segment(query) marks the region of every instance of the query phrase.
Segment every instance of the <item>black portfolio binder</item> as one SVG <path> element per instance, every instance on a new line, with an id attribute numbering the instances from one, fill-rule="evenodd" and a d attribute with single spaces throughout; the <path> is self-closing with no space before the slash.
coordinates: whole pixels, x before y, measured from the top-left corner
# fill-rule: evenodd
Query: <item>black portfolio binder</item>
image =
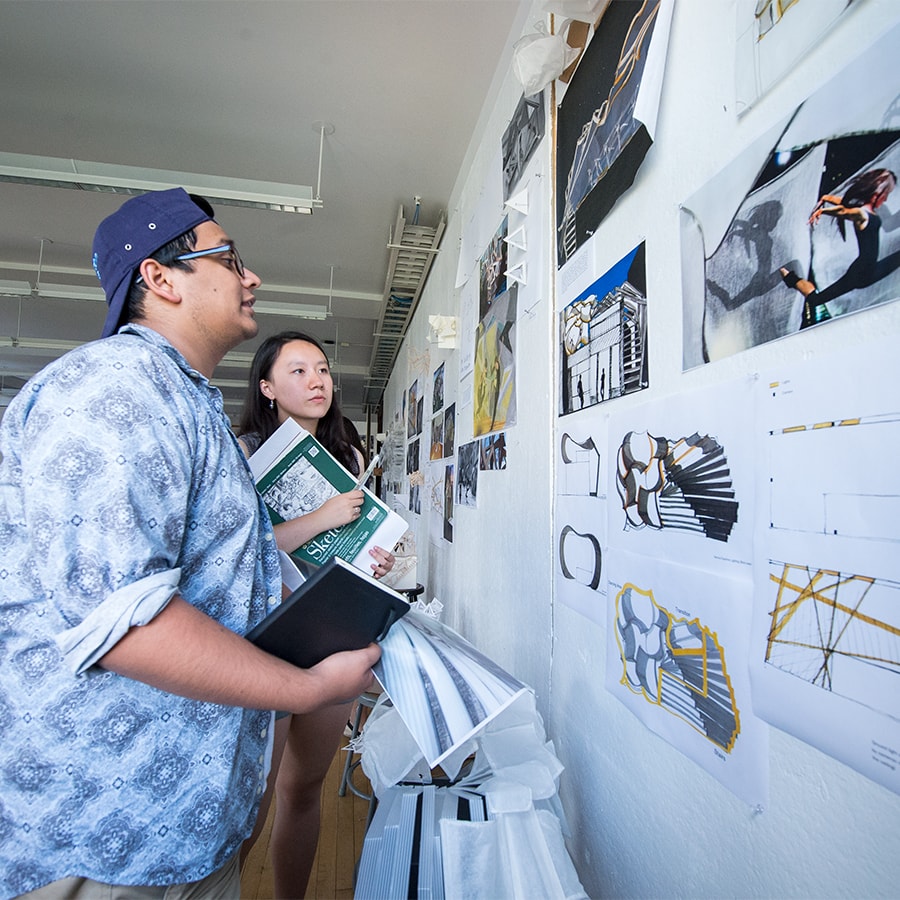
<path id="1" fill-rule="evenodd" d="M 338 651 L 360 649 L 384 637 L 392 624 L 409 610 L 409 604 L 403 596 L 340 558 L 334 557 L 315 571 L 277 608 L 247 634 L 247 639 L 263 650 L 303 668 L 310 668 L 327 656 Z"/>

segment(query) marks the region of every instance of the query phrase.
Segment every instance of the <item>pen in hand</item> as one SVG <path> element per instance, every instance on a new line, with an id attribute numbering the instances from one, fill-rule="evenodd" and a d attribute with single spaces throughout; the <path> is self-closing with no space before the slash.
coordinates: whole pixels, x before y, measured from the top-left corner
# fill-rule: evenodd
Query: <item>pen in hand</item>
<path id="1" fill-rule="evenodd" d="M 369 465 L 357 481 L 355 487 L 358 490 L 362 488 L 371 476 L 381 460 L 382 452 L 375 455 Z"/>

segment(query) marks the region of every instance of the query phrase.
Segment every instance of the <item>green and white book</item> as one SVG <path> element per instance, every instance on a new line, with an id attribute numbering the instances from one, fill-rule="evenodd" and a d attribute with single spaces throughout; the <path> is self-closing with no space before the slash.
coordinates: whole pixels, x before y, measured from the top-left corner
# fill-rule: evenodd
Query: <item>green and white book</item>
<path id="1" fill-rule="evenodd" d="M 251 471 L 274 525 L 317 510 L 330 497 L 356 489 L 357 479 L 328 452 L 316 438 L 293 420 L 288 418 L 249 459 Z M 363 487 L 364 499 L 361 514 L 357 520 L 319 534 L 290 554 L 299 562 L 321 565 L 336 556 L 369 573 L 372 560 L 368 551 L 377 545 L 390 552 L 408 527 L 404 519 L 385 505 L 378 497 Z"/>

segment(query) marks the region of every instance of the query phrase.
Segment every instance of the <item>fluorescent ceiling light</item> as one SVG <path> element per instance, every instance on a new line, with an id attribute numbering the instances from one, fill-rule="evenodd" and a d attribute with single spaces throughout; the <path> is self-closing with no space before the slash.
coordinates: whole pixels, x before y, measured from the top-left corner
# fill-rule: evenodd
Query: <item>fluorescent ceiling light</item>
<path id="1" fill-rule="evenodd" d="M 5 347 L 13 349 L 45 351 L 52 351 L 57 354 L 73 349 L 85 343 L 82 341 L 36 338 L 25 338 L 6 336 L 0 336 L 0 347 Z"/>
<path id="2" fill-rule="evenodd" d="M 314 320 L 325 320 L 329 314 L 326 306 L 300 304 L 290 302 L 260 301 L 253 306 L 257 314 L 274 315 Z M 105 295 L 102 288 L 83 285 L 50 284 L 42 283 L 38 286 L 37 295 L 42 298 L 97 301 L 105 302 Z M 0 280 L 0 295 L 17 296 L 31 296 L 33 292 L 30 284 L 26 282 Z"/>
<path id="3" fill-rule="evenodd" d="M 7 296 L 26 296 L 30 295 L 32 291 L 31 284 L 25 281 L 0 280 L 0 295 Z"/>
<path id="4" fill-rule="evenodd" d="M 266 315 L 276 315 L 315 320 L 325 320 L 328 313 L 327 307 L 321 306 L 279 302 L 263 301 L 257 300 L 254 306 L 254 312 Z"/>
<path id="5" fill-rule="evenodd" d="M 0 152 L 0 181 L 122 194 L 135 194 L 178 187 L 205 197 L 212 203 L 272 210 L 293 213 L 311 214 L 314 208 L 323 207 L 321 199 L 313 197 L 313 187 L 218 176 L 83 161 Z"/>
<path id="6" fill-rule="evenodd" d="M 105 301 L 105 295 L 102 287 L 78 286 L 72 286 L 57 284 L 40 284 L 38 288 L 38 294 L 41 298 Z"/>

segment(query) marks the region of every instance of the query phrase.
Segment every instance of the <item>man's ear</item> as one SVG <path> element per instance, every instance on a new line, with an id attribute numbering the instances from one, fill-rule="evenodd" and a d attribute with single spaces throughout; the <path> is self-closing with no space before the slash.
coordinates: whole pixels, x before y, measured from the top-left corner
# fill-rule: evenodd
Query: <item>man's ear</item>
<path id="1" fill-rule="evenodd" d="M 170 302 L 181 303 L 181 295 L 173 283 L 171 276 L 171 269 L 152 258 L 147 258 L 139 265 L 139 272 L 148 290 L 160 297 Z"/>

